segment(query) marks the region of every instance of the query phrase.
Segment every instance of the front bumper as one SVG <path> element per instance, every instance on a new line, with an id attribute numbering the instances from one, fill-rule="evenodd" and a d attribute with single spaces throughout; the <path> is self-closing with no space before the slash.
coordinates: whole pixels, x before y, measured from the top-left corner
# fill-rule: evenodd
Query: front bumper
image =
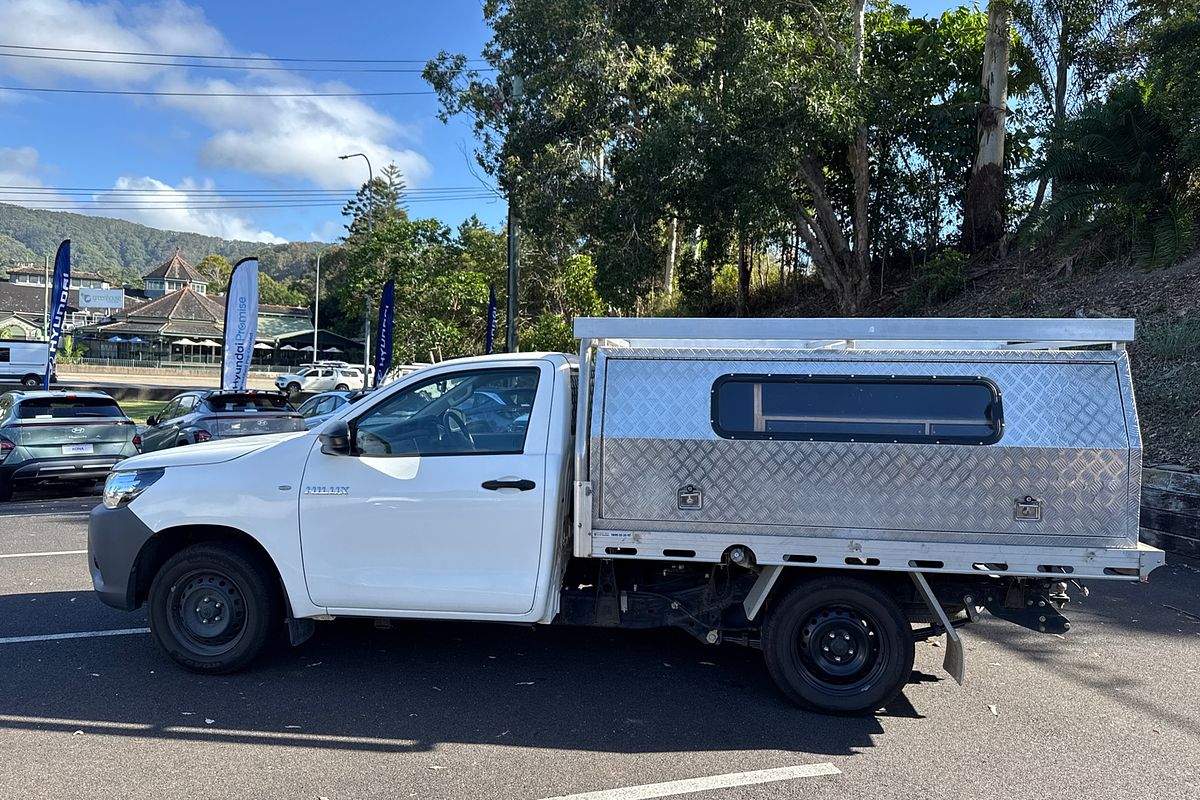
<path id="1" fill-rule="evenodd" d="M 147 542 L 153 537 L 154 533 L 142 522 L 128 505 L 113 509 L 99 505 L 90 512 L 88 530 L 88 562 L 94 588 L 101 601 L 107 605 L 122 610 L 133 610 L 140 605 L 136 590 L 138 579 L 135 569 L 138 556 Z"/>

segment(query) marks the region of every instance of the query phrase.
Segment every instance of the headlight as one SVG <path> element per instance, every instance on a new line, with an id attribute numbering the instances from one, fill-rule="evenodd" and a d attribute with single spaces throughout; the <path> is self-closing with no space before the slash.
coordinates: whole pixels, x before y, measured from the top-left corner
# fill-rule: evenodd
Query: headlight
<path id="1" fill-rule="evenodd" d="M 110 473 L 105 484 L 103 496 L 103 504 L 106 508 L 115 509 L 130 502 L 163 476 L 164 468 L 154 469 L 114 472 Z"/>

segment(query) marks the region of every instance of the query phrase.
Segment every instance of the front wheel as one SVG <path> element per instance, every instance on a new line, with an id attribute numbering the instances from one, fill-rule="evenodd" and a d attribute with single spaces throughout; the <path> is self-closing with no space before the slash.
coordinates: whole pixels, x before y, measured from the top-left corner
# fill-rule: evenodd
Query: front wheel
<path id="1" fill-rule="evenodd" d="M 762 647 L 768 671 L 783 693 L 796 704 L 821 712 L 842 715 L 869 714 L 895 699 L 911 676 L 915 655 L 912 627 L 895 600 L 875 584 L 856 579 L 820 578 L 797 585 L 772 606 L 762 631 Z"/>
<path id="2" fill-rule="evenodd" d="M 30 375 L 24 377 L 22 380 L 22 385 L 27 388 L 36 388 L 42 385 L 42 379 L 37 376 Z"/>
<path id="3" fill-rule="evenodd" d="M 231 673 L 244 667 L 260 654 L 269 642 L 283 617 L 281 596 L 265 563 L 242 548 L 216 543 L 193 545 L 181 551 L 167 561 L 152 582 L 148 599 L 151 630 L 162 649 L 180 665 L 194 672 L 217 674 Z"/>
<path id="4" fill-rule="evenodd" d="M 335 388 L 336 391 L 349 391 L 349 386 L 345 384 L 338 384 Z"/>
<path id="5" fill-rule="evenodd" d="M 286 385 L 286 392 L 290 395 L 294 395 L 299 393 L 301 389 L 300 384 L 293 382 Z"/>

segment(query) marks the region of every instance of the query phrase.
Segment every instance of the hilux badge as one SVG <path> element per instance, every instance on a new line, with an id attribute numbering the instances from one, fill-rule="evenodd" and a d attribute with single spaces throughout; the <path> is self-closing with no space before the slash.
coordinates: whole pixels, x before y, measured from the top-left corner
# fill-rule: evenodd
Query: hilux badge
<path id="1" fill-rule="evenodd" d="M 341 496 L 350 494 L 350 486 L 305 486 L 303 492 L 307 495 Z"/>

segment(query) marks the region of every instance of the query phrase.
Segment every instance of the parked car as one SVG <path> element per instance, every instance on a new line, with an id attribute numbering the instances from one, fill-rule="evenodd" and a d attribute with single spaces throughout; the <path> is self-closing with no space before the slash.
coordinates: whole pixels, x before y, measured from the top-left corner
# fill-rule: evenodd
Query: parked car
<path id="1" fill-rule="evenodd" d="M 360 369 L 327 365 L 314 365 L 302 368 L 293 373 L 278 376 L 275 380 L 275 386 L 292 396 L 301 392 L 349 391 L 356 388 L 363 388 L 363 375 Z"/>
<path id="2" fill-rule="evenodd" d="M 303 420 L 283 395 L 275 392 L 243 391 L 196 390 L 180 394 L 167 403 L 159 413 L 147 419 L 146 428 L 140 433 L 142 453 L 168 448 L 205 442 L 210 440 L 271 433 L 283 433 L 305 430 Z"/>
<path id="3" fill-rule="evenodd" d="M 34 390 L 0 393 L 0 502 L 10 499 L 15 486 L 41 483 L 92 482 L 102 479 L 117 462 L 138 452 L 134 442 L 135 424 L 121 410 L 113 398 L 98 392 L 72 393 Z"/>
<path id="4" fill-rule="evenodd" d="M 326 421 L 337 411 L 352 401 L 353 393 L 341 391 L 332 391 L 315 395 L 306 400 L 297 408 L 297 412 L 304 419 L 305 427 L 310 430 Z"/>
<path id="5" fill-rule="evenodd" d="M 23 387 L 36 388 L 42 385 L 47 360 L 48 346 L 46 342 L 4 339 L 0 339 L 0 381 L 9 382 L 19 382 Z M 53 374 L 50 382 L 55 382 L 56 378 Z"/>

